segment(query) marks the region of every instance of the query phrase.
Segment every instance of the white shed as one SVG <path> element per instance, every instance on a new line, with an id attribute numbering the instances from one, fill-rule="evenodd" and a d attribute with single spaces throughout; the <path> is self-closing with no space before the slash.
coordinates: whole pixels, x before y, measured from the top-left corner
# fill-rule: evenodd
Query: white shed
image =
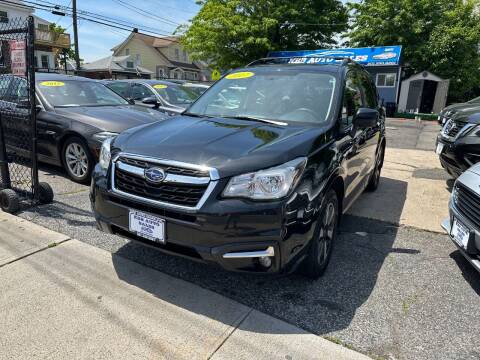
<path id="1" fill-rule="evenodd" d="M 437 114 L 445 107 L 448 94 L 450 80 L 443 79 L 427 71 L 424 71 L 402 81 L 400 95 L 398 105 L 398 112 L 429 113 L 433 113 Z"/>

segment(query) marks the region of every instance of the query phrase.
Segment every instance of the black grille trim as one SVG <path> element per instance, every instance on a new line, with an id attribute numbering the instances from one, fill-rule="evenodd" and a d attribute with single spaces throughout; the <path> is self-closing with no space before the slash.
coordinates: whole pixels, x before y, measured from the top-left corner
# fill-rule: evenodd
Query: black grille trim
<path id="1" fill-rule="evenodd" d="M 463 185 L 459 184 L 457 187 L 458 195 L 457 200 L 455 204 L 458 209 L 462 215 L 470 221 L 478 229 L 480 229 L 480 196 L 475 193 Z"/>

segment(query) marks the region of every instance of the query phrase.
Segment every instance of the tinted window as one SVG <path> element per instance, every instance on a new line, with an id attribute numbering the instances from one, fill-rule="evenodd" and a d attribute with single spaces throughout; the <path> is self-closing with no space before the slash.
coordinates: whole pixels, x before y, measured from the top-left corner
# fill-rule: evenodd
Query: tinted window
<path id="1" fill-rule="evenodd" d="M 243 71 L 238 71 L 226 76 L 214 85 L 192 105 L 189 111 L 200 115 L 230 117 L 254 117 L 272 120 L 320 123 L 327 121 L 332 109 L 337 80 L 334 75 L 308 69 L 286 67 L 282 68 L 273 67 Z"/>
<path id="2" fill-rule="evenodd" d="M 125 82 L 114 82 L 112 83 L 108 83 L 107 86 L 118 94 L 125 98 L 129 97 L 128 96 L 129 83 Z"/>
<path id="3" fill-rule="evenodd" d="M 105 106 L 126 105 L 128 102 L 104 85 L 100 83 L 92 81 L 81 81 L 67 80 L 65 81 L 41 81 L 37 83 L 38 87 L 49 103 L 55 107 L 67 107 L 90 106 Z"/>
<path id="4" fill-rule="evenodd" d="M 343 97 L 342 118 L 342 124 L 346 127 L 351 125 L 354 117 L 358 110 L 359 109 L 364 106 L 361 89 L 362 83 L 362 79 L 356 71 L 351 71 L 347 74 L 345 88 Z"/>
<path id="5" fill-rule="evenodd" d="M 372 81 L 369 75 L 364 73 L 362 76 L 363 89 L 365 98 L 365 106 L 369 108 L 374 109 L 377 107 L 377 93 Z"/>
<path id="6" fill-rule="evenodd" d="M 134 84 L 132 88 L 132 98 L 135 100 L 140 100 L 153 96 L 154 94 L 150 89 L 145 86 L 141 84 Z"/>
<path id="7" fill-rule="evenodd" d="M 197 99 L 199 95 L 195 91 L 190 88 L 185 87 L 180 85 L 168 84 L 157 84 L 153 86 L 156 91 L 164 100 L 170 104 L 177 105 L 188 105 Z"/>

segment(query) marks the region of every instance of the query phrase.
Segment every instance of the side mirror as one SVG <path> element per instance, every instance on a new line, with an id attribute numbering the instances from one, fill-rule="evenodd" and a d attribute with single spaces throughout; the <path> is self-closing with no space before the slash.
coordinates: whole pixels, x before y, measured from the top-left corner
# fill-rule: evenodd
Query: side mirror
<path id="1" fill-rule="evenodd" d="M 143 104 L 151 105 L 155 105 L 156 106 L 160 104 L 155 96 L 151 96 L 151 97 L 144 98 L 142 101 Z"/>
<path id="2" fill-rule="evenodd" d="M 376 126 L 378 120 L 379 114 L 378 110 L 367 108 L 360 108 L 357 112 L 353 122 L 358 128 L 363 129 Z"/>
<path id="3" fill-rule="evenodd" d="M 131 105 L 135 105 L 135 100 L 131 98 L 127 98 L 128 103 Z"/>

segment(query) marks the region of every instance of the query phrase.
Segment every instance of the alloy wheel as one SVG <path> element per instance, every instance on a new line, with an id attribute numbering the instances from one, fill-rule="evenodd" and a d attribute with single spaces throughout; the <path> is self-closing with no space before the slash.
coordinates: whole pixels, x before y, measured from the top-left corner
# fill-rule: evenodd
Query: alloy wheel
<path id="1" fill-rule="evenodd" d="M 329 255 L 333 240 L 337 219 L 336 209 L 334 204 L 330 201 L 326 206 L 321 222 L 321 226 L 318 237 L 318 263 L 321 267 L 328 261 Z"/>
<path id="2" fill-rule="evenodd" d="M 65 157 L 66 165 L 70 173 L 77 178 L 83 178 L 88 173 L 89 165 L 89 161 L 88 156 L 84 149 L 82 145 L 72 142 L 66 147 L 65 152 Z"/>

